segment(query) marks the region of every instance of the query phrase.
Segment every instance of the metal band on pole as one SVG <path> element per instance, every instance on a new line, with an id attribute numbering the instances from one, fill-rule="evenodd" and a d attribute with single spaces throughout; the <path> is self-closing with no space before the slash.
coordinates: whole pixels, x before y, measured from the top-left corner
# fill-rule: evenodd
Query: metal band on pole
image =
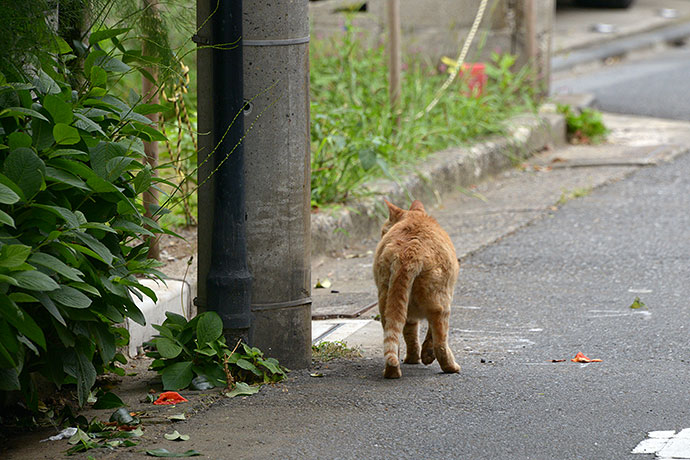
<path id="1" fill-rule="evenodd" d="M 305 37 L 296 38 L 288 39 L 277 39 L 255 40 L 243 40 L 243 46 L 279 46 L 296 45 L 300 44 L 309 43 L 310 39 L 310 35 Z"/>

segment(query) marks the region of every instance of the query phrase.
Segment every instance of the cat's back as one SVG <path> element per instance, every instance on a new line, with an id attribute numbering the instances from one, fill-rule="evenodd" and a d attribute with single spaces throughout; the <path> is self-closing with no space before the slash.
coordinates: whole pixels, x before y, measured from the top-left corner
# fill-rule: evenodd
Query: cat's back
<path id="1" fill-rule="evenodd" d="M 376 259 L 386 258 L 384 259 L 397 258 L 400 262 L 413 261 L 436 265 L 440 263 L 447 264 L 452 264 L 457 262 L 454 246 L 449 236 L 434 218 L 424 213 L 409 213 L 406 218 L 394 224 L 382 238 L 377 248 Z"/>

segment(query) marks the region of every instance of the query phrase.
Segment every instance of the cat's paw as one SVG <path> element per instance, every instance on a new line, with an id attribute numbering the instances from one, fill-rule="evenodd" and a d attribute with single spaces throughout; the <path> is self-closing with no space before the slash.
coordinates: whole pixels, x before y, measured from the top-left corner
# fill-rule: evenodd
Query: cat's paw
<path id="1" fill-rule="evenodd" d="M 408 364 L 418 364 L 422 361 L 419 355 L 406 355 L 405 359 L 404 359 L 403 363 Z"/>
<path id="2" fill-rule="evenodd" d="M 459 373 L 461 369 L 460 365 L 454 362 L 441 367 L 444 373 Z"/>
<path id="3" fill-rule="evenodd" d="M 431 348 L 427 348 L 422 350 L 421 356 L 421 360 L 424 365 L 428 365 L 432 363 L 435 359 L 435 355 L 433 349 Z"/>
<path id="4" fill-rule="evenodd" d="M 400 366 L 392 366 L 387 364 L 384 371 L 384 378 L 392 379 L 396 379 L 401 377 L 402 376 L 402 372 L 401 371 Z"/>

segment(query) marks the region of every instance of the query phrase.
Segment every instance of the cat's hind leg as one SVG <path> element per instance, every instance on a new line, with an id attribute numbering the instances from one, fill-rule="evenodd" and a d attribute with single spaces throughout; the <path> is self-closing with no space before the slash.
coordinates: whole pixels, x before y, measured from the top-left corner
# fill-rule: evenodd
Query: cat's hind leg
<path id="1" fill-rule="evenodd" d="M 429 322 L 425 339 L 422 346 L 421 353 L 421 359 L 423 364 L 428 365 L 432 363 L 435 359 L 434 349 L 433 348 L 432 329 Z"/>
<path id="2" fill-rule="evenodd" d="M 434 354 L 440 365 L 444 373 L 458 373 L 461 367 L 456 363 L 452 352 L 448 344 L 448 336 L 450 309 L 448 308 L 434 314 L 429 318 L 430 328 L 432 332 L 433 348 Z"/>
<path id="3" fill-rule="evenodd" d="M 403 362 L 407 364 L 416 364 L 420 363 L 420 347 L 418 331 L 419 329 L 419 320 L 410 320 L 409 317 L 403 329 L 403 335 L 406 345 L 406 356 Z"/>

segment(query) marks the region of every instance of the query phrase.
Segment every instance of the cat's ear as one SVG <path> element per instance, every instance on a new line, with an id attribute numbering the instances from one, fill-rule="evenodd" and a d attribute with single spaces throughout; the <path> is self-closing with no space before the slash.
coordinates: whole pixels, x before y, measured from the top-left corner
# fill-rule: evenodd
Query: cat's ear
<path id="1" fill-rule="evenodd" d="M 410 208 L 410 210 L 418 210 L 424 212 L 425 212 L 425 209 L 422 203 L 418 200 L 414 200 L 411 205 Z"/>
<path id="2" fill-rule="evenodd" d="M 396 222 L 401 218 L 405 211 L 402 209 L 389 202 L 389 201 L 384 199 L 385 202 L 389 209 L 389 220 L 392 222 Z"/>

